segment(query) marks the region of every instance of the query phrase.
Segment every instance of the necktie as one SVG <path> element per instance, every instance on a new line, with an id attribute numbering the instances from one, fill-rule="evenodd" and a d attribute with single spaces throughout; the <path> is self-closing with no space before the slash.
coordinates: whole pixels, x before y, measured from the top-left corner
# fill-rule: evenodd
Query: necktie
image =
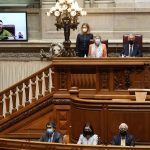
<path id="1" fill-rule="evenodd" d="M 133 55 L 132 54 L 132 45 L 130 45 L 129 48 L 129 56 Z"/>

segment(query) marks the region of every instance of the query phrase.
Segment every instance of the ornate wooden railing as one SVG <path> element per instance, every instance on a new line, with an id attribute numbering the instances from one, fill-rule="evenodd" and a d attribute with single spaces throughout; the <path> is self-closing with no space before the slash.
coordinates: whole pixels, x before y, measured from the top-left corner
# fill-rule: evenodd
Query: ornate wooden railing
<path id="1" fill-rule="evenodd" d="M 52 75 L 51 70 L 52 66 L 50 63 L 50 65 L 44 68 L 28 77 L 22 80 L 10 87 L 0 92 L 0 120 L 7 117 L 21 109 L 27 106 L 32 103 L 37 101 L 44 96 L 50 93 L 52 88 L 51 75 Z"/>

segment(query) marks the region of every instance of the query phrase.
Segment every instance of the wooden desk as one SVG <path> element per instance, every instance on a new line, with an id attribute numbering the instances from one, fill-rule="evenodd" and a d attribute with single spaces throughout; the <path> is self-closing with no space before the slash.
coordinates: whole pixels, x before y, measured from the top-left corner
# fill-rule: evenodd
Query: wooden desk
<path id="1" fill-rule="evenodd" d="M 131 94 L 135 94 L 136 100 L 137 101 L 145 101 L 146 99 L 147 94 L 150 93 L 150 89 L 128 89 L 129 93 Z"/>
<path id="2" fill-rule="evenodd" d="M 138 89 L 146 88 L 150 88 L 150 69 L 149 64 L 150 66 L 150 60 L 148 57 L 140 58 L 100 58 L 102 59 L 96 58 L 80 58 L 76 57 L 64 58 L 54 58 L 52 62 L 54 70 L 54 78 L 53 87 L 55 88 L 55 92 L 54 97 L 57 98 L 64 96 L 65 98 L 69 94 L 68 90 L 72 87 L 78 87 L 79 91 L 79 98 L 94 98 L 103 99 L 99 97 L 104 95 L 106 100 L 114 98 L 113 96 L 117 95 L 117 99 L 124 95 L 123 99 L 130 99 L 128 88 L 140 88 Z M 108 96 L 112 94 L 112 97 Z"/>
<path id="3" fill-rule="evenodd" d="M 21 150 L 19 149 L 27 150 L 150 150 L 150 146 L 139 146 L 131 147 L 111 146 L 112 145 L 107 146 L 101 145 L 91 146 L 85 145 L 69 144 L 59 144 L 55 143 L 41 142 L 37 142 L 21 140 L 2 139 L 0 139 L 0 149 L 3 150 Z"/>

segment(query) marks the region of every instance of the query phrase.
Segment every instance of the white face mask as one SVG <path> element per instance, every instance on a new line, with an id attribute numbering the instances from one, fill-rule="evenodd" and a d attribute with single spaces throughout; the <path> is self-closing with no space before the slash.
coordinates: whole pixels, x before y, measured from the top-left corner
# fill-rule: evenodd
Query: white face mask
<path id="1" fill-rule="evenodd" d="M 83 32 L 87 32 L 87 28 L 83 28 L 82 30 Z"/>
<path id="2" fill-rule="evenodd" d="M 101 42 L 101 40 L 99 39 L 95 39 L 95 42 L 98 46 Z"/>

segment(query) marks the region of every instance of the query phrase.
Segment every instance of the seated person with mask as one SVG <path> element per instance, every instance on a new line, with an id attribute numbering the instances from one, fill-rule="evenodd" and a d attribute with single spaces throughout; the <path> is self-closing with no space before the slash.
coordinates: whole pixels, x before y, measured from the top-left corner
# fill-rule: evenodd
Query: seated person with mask
<path id="1" fill-rule="evenodd" d="M 47 130 L 45 133 L 44 132 L 40 139 L 41 142 L 47 142 L 62 143 L 63 141 L 63 135 L 62 137 L 61 133 L 57 132 L 56 129 L 56 125 L 54 121 L 49 121 L 51 122 L 48 122 L 46 126 Z"/>
<path id="2" fill-rule="evenodd" d="M 132 34 L 131 33 L 128 37 L 128 43 L 123 46 L 123 50 L 122 50 L 120 55 L 123 57 L 142 57 L 142 52 L 139 45 L 135 43 L 135 36 Z"/>
<path id="3" fill-rule="evenodd" d="M 78 141 L 77 144 L 82 144 L 93 145 L 97 145 L 98 143 L 98 135 L 94 134 L 94 131 L 92 125 L 90 123 L 86 123 L 83 128 L 83 132 L 80 136 Z"/>
<path id="4" fill-rule="evenodd" d="M 132 135 L 127 132 L 128 128 L 127 124 L 123 123 L 121 123 L 119 127 L 119 134 L 114 136 L 113 135 L 112 141 L 112 145 L 128 146 L 134 146 L 135 145 L 135 141 L 133 135 Z"/>
<path id="5" fill-rule="evenodd" d="M 97 36 L 94 37 L 94 43 L 89 45 L 89 50 L 88 57 L 95 58 L 107 57 L 107 49 L 105 44 L 101 43 L 101 37 L 97 35 Z"/>

